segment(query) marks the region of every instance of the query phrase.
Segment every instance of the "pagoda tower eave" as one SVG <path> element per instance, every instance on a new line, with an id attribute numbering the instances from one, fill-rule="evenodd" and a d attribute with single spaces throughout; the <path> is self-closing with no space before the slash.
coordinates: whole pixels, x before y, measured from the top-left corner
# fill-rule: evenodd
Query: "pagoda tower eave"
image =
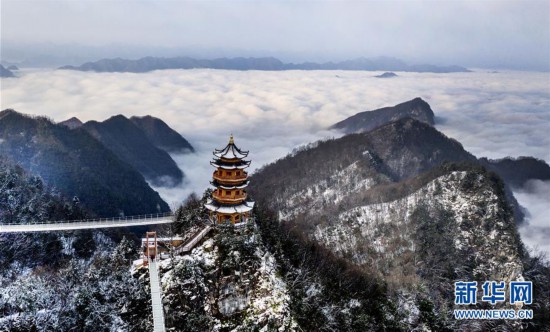
<path id="1" fill-rule="evenodd" d="M 251 201 L 246 201 L 240 204 L 232 206 L 228 205 L 218 205 L 214 201 L 209 199 L 204 206 L 209 210 L 213 212 L 230 214 L 235 213 L 245 213 L 251 211 L 253 208 L 255 203 Z"/>
<path id="2" fill-rule="evenodd" d="M 242 184 L 238 185 L 232 185 L 234 186 L 229 185 L 225 185 L 218 183 L 210 182 L 213 187 L 215 188 L 228 189 L 226 190 L 233 189 L 243 189 L 247 187 L 249 183 L 249 180 L 246 180 L 246 182 Z"/>
<path id="3" fill-rule="evenodd" d="M 249 167 L 249 162 L 248 164 L 238 165 L 229 165 L 219 164 L 214 161 L 211 161 L 210 163 L 213 167 L 218 168 L 227 169 L 225 170 L 241 169 L 245 169 Z"/>

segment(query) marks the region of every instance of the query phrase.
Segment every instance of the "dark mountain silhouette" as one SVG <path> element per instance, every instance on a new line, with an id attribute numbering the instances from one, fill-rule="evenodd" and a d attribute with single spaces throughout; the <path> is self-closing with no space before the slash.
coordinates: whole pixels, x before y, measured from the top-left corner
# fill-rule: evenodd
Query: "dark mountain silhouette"
<path id="1" fill-rule="evenodd" d="M 95 139 L 87 132 L 80 128 L 72 130 L 65 126 L 52 123 L 48 118 L 26 116 L 9 109 L 0 112 L 0 153 L 9 157 L 32 173 L 40 176 L 47 183 L 55 186 L 68 197 L 77 196 L 83 206 L 101 216 L 108 217 L 122 215 L 134 215 L 169 211 L 169 207 L 154 190 L 149 187 L 142 175 Z"/>
<path id="2" fill-rule="evenodd" d="M 434 125 L 434 113 L 429 104 L 420 98 L 416 98 L 411 100 L 391 107 L 386 107 L 370 111 L 358 113 L 350 117 L 331 126 L 330 129 L 337 129 L 347 133 L 366 132 L 385 124 L 402 118 L 409 117 L 413 118 L 431 125 Z"/>
<path id="3" fill-rule="evenodd" d="M 392 72 L 384 72 L 383 74 L 377 75 L 374 77 L 381 78 L 388 78 L 397 77 L 398 75 Z"/>
<path id="4" fill-rule="evenodd" d="M 78 118 L 74 117 L 71 118 L 64 121 L 58 123 L 64 125 L 71 129 L 73 129 L 81 127 L 83 124 Z"/>
<path id="5" fill-rule="evenodd" d="M 471 71 L 461 66 L 451 65 L 453 66 L 438 66 L 427 64 L 422 64 L 420 65 L 412 65 L 405 71 L 414 72 L 421 72 L 442 73 L 465 72 L 469 72 Z"/>
<path id="6" fill-rule="evenodd" d="M 466 68 L 458 66 L 449 66 L 445 67 L 429 65 L 408 65 L 402 61 L 391 57 L 365 58 L 360 58 L 338 62 L 316 63 L 309 62 L 297 64 L 291 63 L 285 63 L 273 57 L 257 58 L 219 58 L 211 60 L 186 57 L 163 58 L 153 57 L 145 57 L 137 60 L 131 60 L 119 58 L 109 59 L 102 59 L 95 62 L 88 62 L 78 66 L 63 66 L 59 69 L 104 72 L 133 72 L 137 73 L 167 69 L 187 69 L 204 68 L 234 70 L 265 70 L 269 71 L 286 70 L 359 70 L 376 71 L 380 70 L 391 71 L 432 72 L 438 73 L 461 72 L 469 72 Z"/>
<path id="7" fill-rule="evenodd" d="M 18 67 L 14 65 L 11 65 L 6 68 L 11 71 L 18 70 L 20 69 Z"/>
<path id="8" fill-rule="evenodd" d="M 89 62 L 77 67 L 73 66 L 64 66 L 59 69 L 65 69 L 102 72 L 134 72 L 136 73 L 167 69 L 185 69 L 204 68 L 221 69 L 244 70 L 283 70 L 283 64 L 280 60 L 273 58 L 222 58 L 211 60 L 197 59 L 186 57 L 166 58 L 146 57 L 136 60 L 131 60 L 118 58 L 112 59 L 104 59 L 94 62 Z"/>
<path id="9" fill-rule="evenodd" d="M 177 153 L 194 152 L 194 149 L 188 141 L 178 133 L 167 125 L 165 122 L 159 119 L 148 115 L 149 116 L 139 117 L 134 116 L 129 119 L 146 134 L 150 141 L 157 147 L 171 153 Z"/>
<path id="10" fill-rule="evenodd" d="M 139 128 L 130 120 L 122 115 L 116 115 L 102 122 L 92 121 L 86 122 L 81 128 L 85 130 L 123 160 L 134 167 L 147 179 L 157 186 L 174 186 L 182 182 L 184 175 L 177 165 L 167 152 L 156 147 L 143 131 Z"/>
<path id="11" fill-rule="evenodd" d="M 0 66 L 0 77 L 8 78 L 9 77 L 15 77 L 15 75 L 8 69 L 1 65 Z"/>
<path id="12" fill-rule="evenodd" d="M 514 158 L 508 157 L 502 159 L 492 160 L 485 158 L 480 158 L 480 162 L 489 169 L 497 173 L 505 182 L 513 187 L 522 187 L 528 180 L 535 179 L 546 181 L 550 179 L 550 166 L 543 160 L 530 157 L 524 157 Z"/>

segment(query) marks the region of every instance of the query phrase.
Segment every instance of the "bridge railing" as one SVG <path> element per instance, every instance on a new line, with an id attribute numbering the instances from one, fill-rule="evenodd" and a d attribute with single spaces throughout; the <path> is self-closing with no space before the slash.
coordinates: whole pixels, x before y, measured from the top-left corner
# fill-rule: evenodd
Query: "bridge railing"
<path id="1" fill-rule="evenodd" d="M 91 223 L 112 223 L 126 221 L 148 220 L 164 218 L 175 216 L 173 212 L 164 212 L 166 213 L 149 214 L 129 216 L 125 216 L 108 218 L 93 218 L 89 219 L 69 220 L 45 221 L 39 221 L 24 223 L 5 223 L 0 220 L 0 225 L 27 225 L 46 224 L 50 224 Z"/>

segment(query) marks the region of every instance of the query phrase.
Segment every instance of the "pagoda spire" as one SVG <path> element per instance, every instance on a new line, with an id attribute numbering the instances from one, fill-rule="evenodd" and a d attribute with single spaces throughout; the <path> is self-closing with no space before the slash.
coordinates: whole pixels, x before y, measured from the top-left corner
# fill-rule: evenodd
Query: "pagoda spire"
<path id="1" fill-rule="evenodd" d="M 229 142 L 225 148 L 221 149 L 215 149 L 213 153 L 214 159 L 209 163 L 216 168 L 213 174 L 213 179 L 211 183 L 215 188 L 211 196 L 207 201 L 205 206 L 210 212 L 210 219 L 217 224 L 228 222 L 235 224 L 240 224 L 248 222 L 250 213 L 255 203 L 248 199 L 248 195 L 245 189 L 249 184 L 248 174 L 245 170 L 252 163 L 248 160 L 244 160 L 248 155 L 249 151 L 244 151 L 238 148 L 234 143 L 234 137 L 231 133 Z"/>

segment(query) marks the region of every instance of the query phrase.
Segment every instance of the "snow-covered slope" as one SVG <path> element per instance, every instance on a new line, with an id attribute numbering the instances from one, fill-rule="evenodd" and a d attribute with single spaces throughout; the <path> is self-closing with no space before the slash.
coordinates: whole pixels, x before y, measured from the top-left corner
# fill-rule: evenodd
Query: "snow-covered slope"
<path id="1" fill-rule="evenodd" d="M 382 174 L 374 174 L 371 172 L 365 172 L 362 170 L 369 169 L 362 164 L 369 164 L 374 162 L 368 150 L 363 153 L 363 159 L 355 162 L 343 169 L 336 172 L 327 179 L 316 182 L 307 188 L 291 194 L 289 198 L 285 199 L 282 197 L 277 198 L 284 208 L 279 211 L 280 217 L 284 219 L 292 217 L 300 213 L 306 213 L 324 208 L 328 204 L 337 204 L 346 196 L 363 191 L 383 181 L 390 181 L 387 177 Z"/>
<path id="2" fill-rule="evenodd" d="M 340 213 L 335 221 L 326 226 L 317 225 L 314 235 L 315 239 L 343 257 L 349 257 L 357 264 L 375 265 L 380 273 L 388 277 L 398 272 L 402 275 L 406 274 L 407 265 L 389 266 L 388 262 L 402 261 L 404 256 L 415 256 L 420 246 L 418 232 L 423 222 L 442 222 L 441 218 L 433 218 L 444 211 L 450 222 L 447 228 L 449 251 L 461 256 L 467 256 L 475 266 L 471 276 L 483 277 L 489 280 L 515 280 L 522 272 L 522 265 L 518 251 L 520 245 L 512 215 L 503 211 L 502 199 L 484 175 L 468 172 L 454 172 L 437 178 L 410 195 L 390 202 L 360 206 Z M 471 181 L 471 188 L 467 188 L 467 181 Z M 410 262 L 413 267 L 420 262 Z M 425 214 L 419 216 L 419 210 Z"/>
<path id="3" fill-rule="evenodd" d="M 264 246 L 260 236 L 252 227 L 240 230 L 224 229 L 215 231 L 214 235 L 195 248 L 188 254 L 161 261 L 159 265 L 167 330 L 173 329 L 177 331 L 196 330 L 223 331 L 244 331 L 249 329 L 268 331 L 278 330 L 285 331 L 296 326 L 291 317 L 289 306 L 290 299 L 286 284 L 278 274 L 274 257 Z M 146 271 L 142 269 L 139 273 L 146 279 Z"/>
<path id="4" fill-rule="evenodd" d="M 403 330 L 438 330 L 442 329 L 471 330 L 496 327 L 519 329 L 518 324 L 503 322 L 474 323 L 453 320 L 454 299 L 453 286 L 456 281 L 496 281 L 531 280 L 542 290 L 550 287 L 549 278 L 538 278 L 542 271 L 548 271 L 539 258 L 529 258 L 518 235 L 516 224 L 520 217 L 517 203 L 499 176 L 488 171 L 456 141 L 444 136 L 431 127 L 410 119 L 393 122 L 364 134 L 351 134 L 338 139 L 321 141 L 264 167 L 252 176 L 250 190 L 265 216 L 280 226 L 274 227 L 264 226 L 266 230 L 279 232 L 272 239 L 273 246 L 291 246 L 299 255 L 283 249 L 285 255 L 293 260 L 286 264 L 300 274 L 299 262 L 311 260 L 312 270 L 338 274 L 335 279 L 310 277 L 309 282 L 302 286 L 303 294 L 295 293 L 305 302 L 320 291 L 326 295 L 324 305 L 335 305 L 330 299 L 335 298 L 342 281 L 341 276 L 357 273 L 365 278 L 366 282 L 382 282 L 388 291 L 385 295 L 389 302 L 383 309 L 391 318 L 385 320 L 384 315 L 368 313 L 380 321 L 397 323 Z M 345 301 L 359 300 L 363 307 L 377 307 L 358 295 L 355 284 L 352 291 L 337 300 L 338 311 L 343 310 Z M 325 322 L 314 326 L 326 328 L 338 320 L 333 310 L 322 310 Z M 543 317 L 550 303 L 542 299 L 532 307 Z M 329 263 L 345 267 L 334 272 L 319 266 L 316 262 Z M 307 326 L 307 315 L 298 312 L 295 316 L 302 326 Z M 299 242 L 305 242 L 307 247 L 300 247 Z"/>

